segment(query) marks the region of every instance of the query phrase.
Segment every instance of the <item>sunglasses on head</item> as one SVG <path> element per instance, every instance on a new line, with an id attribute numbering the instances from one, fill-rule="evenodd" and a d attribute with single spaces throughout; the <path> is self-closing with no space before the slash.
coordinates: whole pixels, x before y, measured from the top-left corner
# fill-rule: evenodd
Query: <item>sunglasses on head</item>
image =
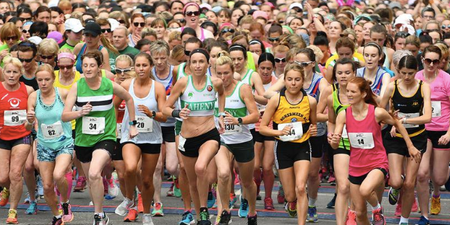
<path id="1" fill-rule="evenodd" d="M 115 71 L 116 74 L 123 74 L 131 71 L 131 68 L 127 68 L 123 69 L 116 68 Z"/>
<path id="2" fill-rule="evenodd" d="M 438 59 L 434 59 L 434 60 L 427 58 L 425 58 L 423 59 L 424 63 L 425 63 L 429 65 L 429 64 L 433 63 L 433 65 L 435 65 L 439 63 L 441 61 Z"/>
<path id="3" fill-rule="evenodd" d="M 44 56 L 46 55 L 40 55 L 40 58 L 45 59 L 50 59 L 54 58 L 54 55 Z"/>
<path id="4" fill-rule="evenodd" d="M 279 41 L 280 37 L 273 38 L 269 37 L 268 40 L 272 42 L 274 42 Z"/>
<path id="5" fill-rule="evenodd" d="M 27 59 L 19 58 L 18 58 L 21 62 L 25 62 L 29 63 L 32 62 L 32 61 L 34 58 Z"/>
<path id="6" fill-rule="evenodd" d="M 275 58 L 275 62 L 278 63 L 285 63 L 286 61 L 286 59 L 284 58 Z"/>
<path id="7" fill-rule="evenodd" d="M 233 33 L 236 31 L 234 29 L 230 28 L 225 28 L 223 29 L 222 29 L 221 33 L 227 33 L 228 32 Z"/>
<path id="8" fill-rule="evenodd" d="M 73 65 L 59 65 L 57 66 L 61 69 L 59 70 L 65 70 L 63 69 L 70 70 L 73 68 Z"/>
<path id="9" fill-rule="evenodd" d="M 109 28 L 107 29 L 101 29 L 101 32 L 104 33 L 111 33 L 111 29 Z"/>
<path id="10" fill-rule="evenodd" d="M 187 56 L 189 56 L 191 52 L 191 51 L 184 50 L 184 54 Z"/>
<path id="11" fill-rule="evenodd" d="M 145 26 L 145 22 L 140 22 L 142 23 L 136 22 L 135 22 L 132 24 L 136 27 L 141 26 L 139 27 L 144 27 Z"/>
<path id="12" fill-rule="evenodd" d="M 313 61 L 304 62 L 300 62 L 296 61 L 294 62 L 299 65 L 301 67 L 305 67 L 311 64 Z"/>
<path id="13" fill-rule="evenodd" d="M 199 16 L 200 15 L 200 11 L 187 11 L 185 14 L 185 16 Z"/>

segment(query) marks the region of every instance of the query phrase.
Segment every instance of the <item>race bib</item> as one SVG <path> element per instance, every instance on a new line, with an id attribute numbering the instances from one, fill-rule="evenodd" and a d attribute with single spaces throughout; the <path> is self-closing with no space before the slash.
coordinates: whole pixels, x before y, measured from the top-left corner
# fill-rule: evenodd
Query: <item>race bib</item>
<path id="1" fill-rule="evenodd" d="M 136 120 L 137 122 L 136 127 L 138 132 L 143 133 L 148 133 L 152 132 L 153 128 L 153 119 L 147 116 L 136 116 Z"/>
<path id="2" fill-rule="evenodd" d="M 299 139 L 303 136 L 303 127 L 301 122 L 296 122 L 292 123 L 278 124 L 278 130 L 282 130 L 287 126 L 291 126 L 291 129 L 288 135 L 280 136 L 280 140 L 285 142 L 298 140 Z"/>
<path id="3" fill-rule="evenodd" d="M 348 138 L 348 132 L 347 134 L 346 124 L 344 124 L 344 125 L 341 137 L 344 138 Z"/>
<path id="4" fill-rule="evenodd" d="M 4 125 L 7 126 L 18 126 L 24 124 L 26 120 L 26 110 L 8 110 L 4 111 Z"/>
<path id="5" fill-rule="evenodd" d="M 83 117 L 82 122 L 82 132 L 83 134 L 87 134 L 96 135 L 104 133 L 105 127 L 105 118 L 103 117 Z"/>
<path id="6" fill-rule="evenodd" d="M 58 121 L 53 124 L 49 125 L 43 124 L 41 124 L 41 128 L 43 136 L 46 139 L 52 139 L 61 137 L 64 134 L 62 125 L 60 121 Z"/>
<path id="7" fill-rule="evenodd" d="M 432 115 L 433 119 L 435 117 L 440 117 L 441 115 L 441 101 L 431 101 L 432 111 Z"/>
<path id="8" fill-rule="evenodd" d="M 348 133 L 349 138 L 350 142 L 350 145 L 355 148 L 366 149 L 373 149 L 374 147 L 374 143 L 373 134 L 371 133 Z"/>
<path id="9" fill-rule="evenodd" d="M 223 135 L 231 135 L 235 134 L 243 132 L 242 131 L 242 126 L 238 124 L 237 125 L 231 124 L 225 124 L 224 127 L 225 131 L 224 131 Z"/>
<path id="10" fill-rule="evenodd" d="M 180 135 L 179 136 L 179 143 L 178 147 L 179 151 L 185 152 L 185 147 L 184 147 L 186 140 L 185 138 Z"/>
<path id="11" fill-rule="evenodd" d="M 420 116 L 420 113 L 403 113 L 399 112 L 398 115 L 400 118 L 404 118 L 408 119 L 412 118 L 416 118 Z M 404 124 L 402 125 L 406 128 L 415 128 L 419 127 L 419 125 L 411 124 Z"/>
<path id="12" fill-rule="evenodd" d="M 120 138 L 121 135 L 122 123 L 117 123 L 116 130 L 117 128 L 117 133 Z"/>

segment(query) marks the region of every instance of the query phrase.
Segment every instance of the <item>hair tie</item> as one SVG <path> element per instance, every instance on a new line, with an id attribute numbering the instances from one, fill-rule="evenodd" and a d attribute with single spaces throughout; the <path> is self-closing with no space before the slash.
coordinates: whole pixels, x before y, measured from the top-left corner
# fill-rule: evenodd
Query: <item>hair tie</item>
<path id="1" fill-rule="evenodd" d="M 72 60 L 73 61 L 75 61 L 75 57 L 72 53 L 62 52 L 64 53 L 59 53 L 58 56 L 58 60 L 62 59 L 63 58 L 68 58 Z"/>

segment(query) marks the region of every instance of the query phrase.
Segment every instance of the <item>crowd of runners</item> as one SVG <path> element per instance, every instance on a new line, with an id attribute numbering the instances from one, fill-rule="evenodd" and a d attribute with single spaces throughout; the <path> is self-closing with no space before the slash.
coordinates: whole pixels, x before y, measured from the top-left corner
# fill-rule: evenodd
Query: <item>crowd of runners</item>
<path id="1" fill-rule="evenodd" d="M 123 200 L 114 211 L 125 221 L 153 225 L 152 217 L 164 216 L 161 188 L 166 172 L 171 175 L 172 185 L 167 196 L 182 197 L 184 212 L 178 225 L 225 225 L 231 222 L 231 208 L 238 208 L 238 217 L 246 218 L 249 225 L 257 225 L 257 210 L 275 210 L 274 204 L 283 204 L 288 215 L 297 219 L 298 224 L 319 221 L 316 204 L 320 182 L 325 179 L 336 184 L 336 193 L 328 205 L 335 208 L 337 225 L 369 224 L 386 225 L 382 204 L 394 204 L 400 225 L 408 225 L 411 212 L 421 210 L 419 224 L 429 224 L 429 215 L 437 215 L 441 212 L 440 191 L 449 178 L 450 144 L 450 6 L 448 0 L 385 1 L 369 0 L 303 0 L 184 1 L 126 0 L 121 1 L 77 0 L 0 0 L 0 80 L 0 184 L 1 188 L 0 207 L 10 204 L 6 224 L 17 224 L 23 212 L 17 211 L 23 192 L 27 193 L 25 214 L 38 214 L 37 200 L 48 205 L 54 217 L 42 222 L 58 225 L 77 221 L 70 204 L 71 193 L 88 191 L 94 210 L 93 225 L 105 225 L 113 223 L 103 209 L 103 200 L 123 195 Z M 276 177 L 280 178 L 279 191 L 274 203 L 272 192 Z M 389 203 L 381 202 L 385 187 L 389 187 Z M 209 208 L 217 208 L 216 221 L 210 221 Z M 241 185 L 240 195 L 236 197 L 235 182 Z M 258 200 L 264 201 L 264 208 L 255 208 Z"/>

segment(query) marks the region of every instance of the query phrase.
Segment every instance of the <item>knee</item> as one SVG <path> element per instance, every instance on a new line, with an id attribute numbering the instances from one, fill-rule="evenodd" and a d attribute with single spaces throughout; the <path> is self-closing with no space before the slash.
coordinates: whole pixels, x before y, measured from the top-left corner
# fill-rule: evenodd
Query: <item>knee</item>
<path id="1" fill-rule="evenodd" d="M 0 184 L 1 186 L 5 186 L 9 181 L 9 177 L 7 176 L 2 176 L 4 175 L 0 176 Z"/>
<path id="2" fill-rule="evenodd" d="M 45 193 L 49 193 L 54 192 L 54 183 L 52 182 L 44 182 L 43 185 L 44 191 Z"/>
<path id="3" fill-rule="evenodd" d="M 367 208 L 365 207 L 360 206 L 362 207 L 356 207 L 356 215 L 358 218 L 362 218 L 367 217 Z"/>
<path id="4" fill-rule="evenodd" d="M 35 169 L 32 164 L 28 165 L 29 164 L 25 164 L 24 171 L 25 175 L 27 175 L 34 176 L 35 170 Z"/>
<path id="5" fill-rule="evenodd" d="M 297 185 L 296 186 L 296 192 L 297 196 L 301 196 L 306 195 L 306 184 L 299 184 Z"/>
<path id="6" fill-rule="evenodd" d="M 125 170 L 125 175 L 128 177 L 130 177 L 136 174 L 137 167 L 135 166 L 129 166 L 131 167 L 126 167 Z"/>
<path id="7" fill-rule="evenodd" d="M 398 189 L 402 187 L 402 181 L 404 181 L 400 178 L 390 178 L 390 179 L 389 183 L 392 188 Z"/>
<path id="8" fill-rule="evenodd" d="M 20 172 L 14 171 L 10 171 L 9 178 L 9 179 L 11 183 L 15 183 L 22 182 L 22 176 Z"/>
<path id="9" fill-rule="evenodd" d="M 195 172 L 197 176 L 197 177 L 202 178 L 206 178 L 206 167 L 205 165 L 197 164 L 195 166 Z"/>
<path id="10" fill-rule="evenodd" d="M 338 188 L 337 186 L 339 194 L 346 195 L 348 195 L 350 190 L 350 187 L 348 182 L 344 182 L 340 184 L 338 184 Z"/>
<path id="11" fill-rule="evenodd" d="M 254 185 L 256 186 L 256 185 L 253 179 L 248 180 L 248 179 L 246 180 L 241 180 L 241 183 L 244 188 L 248 190 L 249 189 Z"/>
<path id="12" fill-rule="evenodd" d="M 100 173 L 92 172 L 90 171 L 88 176 L 89 178 L 90 183 L 98 181 L 102 182 L 100 181 L 102 180 L 101 171 Z"/>
<path id="13" fill-rule="evenodd" d="M 415 186 L 415 182 L 413 181 L 407 181 L 403 183 L 402 189 L 405 191 L 414 191 Z"/>
<path id="14" fill-rule="evenodd" d="M 218 174 L 218 178 L 223 182 L 227 183 L 231 178 L 231 174 L 230 170 L 224 170 L 220 171 L 219 169 Z"/>
<path id="15" fill-rule="evenodd" d="M 318 171 L 316 171 L 310 170 L 308 176 L 308 180 L 313 181 L 317 180 L 318 182 L 319 178 L 319 174 Z"/>
<path id="16" fill-rule="evenodd" d="M 53 177 L 56 182 L 61 181 L 63 179 L 65 179 L 65 171 L 56 171 L 53 173 Z"/>
<path id="17" fill-rule="evenodd" d="M 266 174 L 270 175 L 273 174 L 272 165 L 263 165 L 263 174 L 267 175 Z"/>
<path id="18" fill-rule="evenodd" d="M 364 199 L 368 199 L 370 196 L 373 190 L 370 188 L 362 186 L 361 185 L 359 190 L 361 195 Z"/>
<path id="19" fill-rule="evenodd" d="M 143 188 L 145 189 L 149 189 L 153 187 L 153 181 L 152 176 L 147 177 L 149 178 L 144 178 L 142 184 L 143 184 Z"/>
<path id="20" fill-rule="evenodd" d="M 169 173 L 170 174 L 175 175 L 173 174 L 177 174 L 178 165 L 176 164 L 171 165 L 173 164 L 166 164 L 166 168 Z"/>
<path id="21" fill-rule="evenodd" d="M 445 178 L 447 177 L 438 177 L 434 176 L 433 178 L 433 182 L 438 186 L 440 187 L 441 186 L 445 184 L 448 178 L 449 177 Z"/>
<path id="22" fill-rule="evenodd" d="M 421 183 L 425 183 L 429 181 L 428 171 L 424 172 L 423 171 L 419 171 L 417 177 L 417 182 Z"/>

